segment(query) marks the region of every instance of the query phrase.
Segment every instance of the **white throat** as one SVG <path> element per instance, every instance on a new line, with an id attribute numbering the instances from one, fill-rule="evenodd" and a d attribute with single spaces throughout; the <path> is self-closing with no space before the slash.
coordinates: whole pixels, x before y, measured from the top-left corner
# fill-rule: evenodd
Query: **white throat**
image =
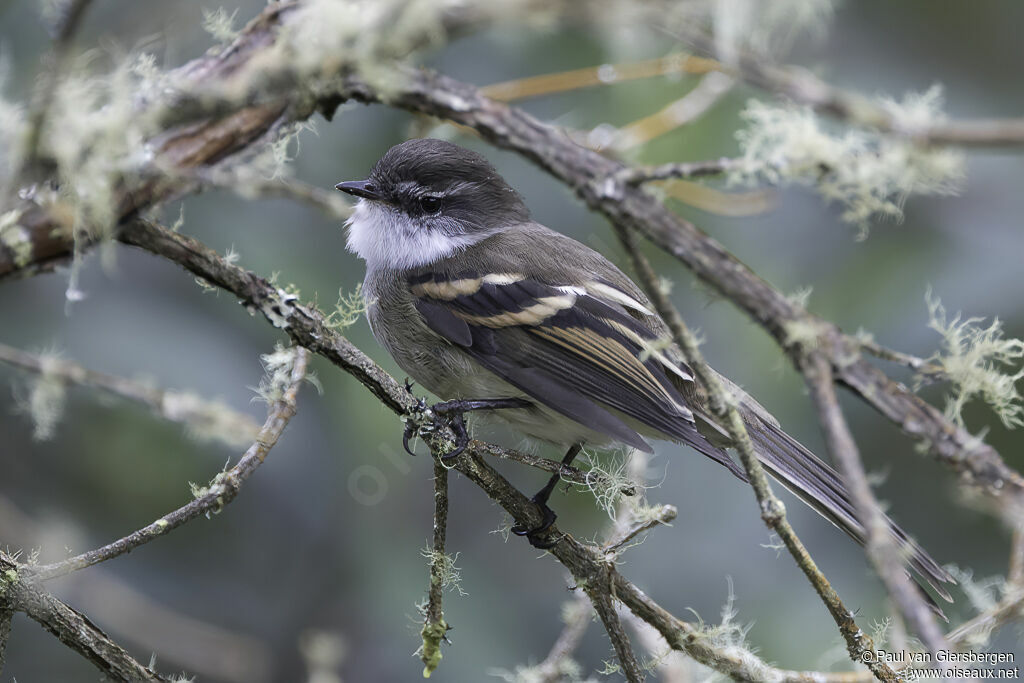
<path id="1" fill-rule="evenodd" d="M 345 224 L 348 229 L 347 248 L 365 261 L 369 270 L 380 268 L 403 270 L 420 267 L 450 256 L 482 239 L 483 235 L 449 235 L 440 230 L 430 230 L 417 225 L 404 214 L 397 210 L 379 202 L 360 199 Z"/>

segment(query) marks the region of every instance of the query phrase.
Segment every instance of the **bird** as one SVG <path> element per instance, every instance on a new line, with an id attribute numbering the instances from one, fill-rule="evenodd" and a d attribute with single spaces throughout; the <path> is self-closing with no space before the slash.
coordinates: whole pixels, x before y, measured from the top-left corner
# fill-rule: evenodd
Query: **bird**
<path id="1" fill-rule="evenodd" d="M 334 187 L 359 199 L 347 221 L 347 248 L 365 262 L 364 293 L 371 332 L 406 374 L 441 399 L 434 413 L 448 417 L 464 448 L 466 438 L 462 413 L 483 410 L 532 440 L 566 447 L 563 463 L 570 463 L 584 446 L 599 448 L 625 446 L 651 452 L 648 438 L 686 444 L 746 482 L 746 471 L 730 456 L 731 436 L 711 412 L 707 393 L 642 290 L 601 253 L 532 219 L 525 201 L 484 156 L 448 141 L 425 138 L 405 141 L 389 149 L 373 167 L 366 180 L 341 182 Z M 841 475 L 788 434 L 765 408 L 734 383 L 719 375 L 739 410 L 763 468 L 799 498 L 863 546 L 866 535 Z M 904 554 L 907 565 L 944 600 L 953 601 L 946 587 L 957 582 L 887 516 L 888 530 Z M 560 477 L 555 473 L 533 499 L 543 514 L 543 523 L 535 528 L 513 527 L 540 548 L 558 543 L 541 537 L 556 519 L 547 502 Z"/>

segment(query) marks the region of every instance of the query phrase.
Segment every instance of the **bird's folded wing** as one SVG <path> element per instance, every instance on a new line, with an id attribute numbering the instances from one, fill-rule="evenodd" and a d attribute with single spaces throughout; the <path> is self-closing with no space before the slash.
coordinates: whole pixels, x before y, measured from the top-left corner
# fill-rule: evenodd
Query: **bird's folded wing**
<path id="1" fill-rule="evenodd" d="M 417 310 L 432 330 L 461 348 L 483 366 L 545 405 L 589 427 L 630 445 L 649 450 L 643 439 L 618 416 L 627 416 L 670 438 L 689 443 L 742 477 L 742 471 L 725 453 L 709 444 L 696 431 L 691 411 L 668 375 L 692 381 L 687 367 L 670 361 L 664 352 L 667 343 L 627 311 L 630 306 L 643 306 L 605 282 L 588 286 L 548 284 L 514 273 L 489 274 L 467 273 L 455 276 L 424 272 L 408 280 Z"/>

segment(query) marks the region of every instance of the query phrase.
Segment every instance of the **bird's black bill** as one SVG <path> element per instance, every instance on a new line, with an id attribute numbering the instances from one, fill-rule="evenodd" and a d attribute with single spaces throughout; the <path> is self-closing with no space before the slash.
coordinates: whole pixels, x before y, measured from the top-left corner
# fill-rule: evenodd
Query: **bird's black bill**
<path id="1" fill-rule="evenodd" d="M 378 189 L 371 181 L 348 181 L 339 183 L 335 187 L 336 189 L 354 196 L 375 200 L 382 200 L 383 198 Z"/>

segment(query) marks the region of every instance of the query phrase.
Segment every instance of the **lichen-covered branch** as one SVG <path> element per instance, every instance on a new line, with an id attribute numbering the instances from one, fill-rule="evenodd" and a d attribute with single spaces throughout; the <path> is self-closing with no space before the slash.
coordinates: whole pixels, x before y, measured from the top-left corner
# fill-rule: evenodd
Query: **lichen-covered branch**
<path id="1" fill-rule="evenodd" d="M 610 639 L 619 661 L 622 672 L 628 683 L 642 683 L 645 677 L 614 605 L 614 591 L 610 582 L 610 573 L 605 579 L 608 583 L 604 585 L 587 584 L 581 587 L 587 594 L 596 612 L 601 620 Z"/>
<path id="2" fill-rule="evenodd" d="M 573 665 L 572 658 L 588 628 L 592 614 L 592 605 L 582 592 L 575 599 L 563 605 L 563 614 L 565 625 L 545 658 L 536 665 L 529 667 L 529 676 L 538 683 L 557 683 L 562 680 Z"/>
<path id="3" fill-rule="evenodd" d="M 243 445 L 253 440 L 261 428 L 250 416 L 234 410 L 222 402 L 208 400 L 190 392 L 161 389 L 151 384 L 96 371 L 64 359 L 56 354 L 34 354 L 0 343 L 0 362 L 39 375 L 41 379 L 62 383 L 71 383 L 91 387 L 148 406 L 156 415 L 173 422 L 185 423 L 196 437 L 219 440 L 230 445 Z"/>
<path id="4" fill-rule="evenodd" d="M 13 611 L 4 607 L 0 607 L 0 673 L 2 673 L 5 661 L 7 643 L 11 630 L 13 615 Z"/>
<path id="5" fill-rule="evenodd" d="M 630 185 L 636 185 L 653 181 L 671 179 L 689 179 L 724 174 L 735 164 L 734 160 L 727 158 L 693 162 L 676 162 L 648 167 L 633 167 L 625 168 L 615 177 L 616 181 Z"/>
<path id="6" fill-rule="evenodd" d="M 146 681 L 166 682 L 170 680 L 138 662 L 80 613 L 41 589 L 38 581 L 25 566 L 18 563 L 7 552 L 0 551 L 0 604 L 10 610 L 22 612 L 37 622 L 66 645 L 90 661 L 110 679 L 127 683 Z"/>
<path id="7" fill-rule="evenodd" d="M 442 603 L 447 559 L 445 546 L 446 542 L 448 503 L 448 471 L 438 458 L 433 460 L 434 478 L 434 503 L 433 534 L 429 564 L 429 585 L 427 602 L 424 608 L 424 623 L 421 631 L 422 643 L 420 649 L 420 657 L 424 664 L 424 677 L 429 677 L 437 668 L 442 657 L 441 644 L 446 638 L 446 634 L 450 627 L 444 619 Z"/>
<path id="8" fill-rule="evenodd" d="M 828 360 L 811 351 L 804 360 L 802 370 L 816 407 L 828 450 L 838 464 L 861 524 L 865 530 L 865 547 L 871 562 L 901 614 L 908 622 L 940 666 L 943 660 L 938 654 L 950 649 L 931 609 L 907 572 L 899 549 L 889 531 L 889 526 L 872 492 L 856 446 L 836 397 L 831 369 Z"/>
<path id="9" fill-rule="evenodd" d="M 236 497 L 244 483 L 266 458 L 294 414 L 297 393 L 306 373 L 309 354 L 304 348 L 297 348 L 275 352 L 273 362 L 278 364 L 274 369 L 268 367 L 268 373 L 276 373 L 277 377 L 270 381 L 278 383 L 271 390 L 274 394 L 269 407 L 267 419 L 253 443 L 236 465 L 216 475 L 208 487 L 204 487 L 194 500 L 134 532 L 111 543 L 60 562 L 26 569 L 36 579 L 45 580 L 55 578 L 116 557 L 147 543 L 200 516 L 219 511 Z"/>
<path id="10" fill-rule="evenodd" d="M 1019 526 L 1013 533 L 1007 575 L 1000 600 L 989 608 L 946 634 L 946 640 L 952 644 L 970 647 L 988 642 L 989 636 L 997 629 L 1013 621 L 1024 619 L 1024 531 Z"/>

